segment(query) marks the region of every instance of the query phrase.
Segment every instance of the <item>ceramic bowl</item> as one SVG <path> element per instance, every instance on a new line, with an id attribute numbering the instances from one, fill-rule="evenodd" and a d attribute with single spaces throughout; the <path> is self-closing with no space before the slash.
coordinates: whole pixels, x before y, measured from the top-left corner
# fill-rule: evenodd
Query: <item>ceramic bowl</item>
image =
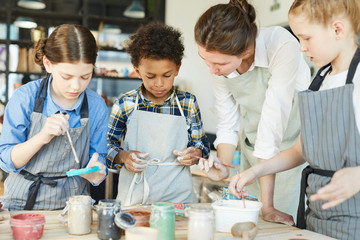
<path id="1" fill-rule="evenodd" d="M 259 214 L 263 203 L 257 201 L 253 201 L 245 200 L 246 209 L 244 207 L 242 201 L 236 200 L 219 200 L 211 204 L 214 210 L 215 215 L 215 219 L 216 231 L 221 232 L 231 232 L 231 228 L 235 223 L 242 222 L 253 222 L 257 225 Z"/>
<path id="2" fill-rule="evenodd" d="M 45 221 L 45 216 L 41 214 L 31 213 L 22 213 L 24 214 L 19 214 L 11 216 L 10 220 L 10 224 L 13 234 L 13 238 L 16 240 L 36 240 L 41 238 L 43 234 L 44 227 Z"/>

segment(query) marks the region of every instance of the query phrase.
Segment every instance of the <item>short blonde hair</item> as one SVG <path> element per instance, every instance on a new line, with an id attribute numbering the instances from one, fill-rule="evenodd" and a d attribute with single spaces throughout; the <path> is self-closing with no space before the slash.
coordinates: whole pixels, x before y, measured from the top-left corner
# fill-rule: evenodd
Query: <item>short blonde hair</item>
<path id="1" fill-rule="evenodd" d="M 334 16 L 344 15 L 348 18 L 352 26 L 355 33 L 358 34 L 360 33 L 360 0 L 295 0 L 289 10 L 289 15 L 297 16 L 301 14 L 306 14 L 310 22 L 316 22 L 321 24 L 326 25 L 332 20 Z"/>

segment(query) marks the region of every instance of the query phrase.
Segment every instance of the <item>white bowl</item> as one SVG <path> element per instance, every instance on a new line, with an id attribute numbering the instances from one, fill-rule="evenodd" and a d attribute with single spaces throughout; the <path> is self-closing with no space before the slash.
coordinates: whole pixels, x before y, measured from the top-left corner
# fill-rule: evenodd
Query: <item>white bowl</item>
<path id="1" fill-rule="evenodd" d="M 213 210 L 214 208 L 215 217 L 216 231 L 221 232 L 231 232 L 231 228 L 235 223 L 240 222 L 253 222 L 257 224 L 260 211 L 262 206 L 261 202 L 245 200 L 246 209 L 245 207 L 244 209 L 242 200 L 220 200 L 212 203 Z"/>

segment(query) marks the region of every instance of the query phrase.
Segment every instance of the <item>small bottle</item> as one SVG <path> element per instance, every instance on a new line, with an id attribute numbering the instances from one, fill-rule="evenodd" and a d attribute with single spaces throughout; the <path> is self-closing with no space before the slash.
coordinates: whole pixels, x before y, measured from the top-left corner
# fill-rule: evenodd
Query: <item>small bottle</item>
<path id="1" fill-rule="evenodd" d="M 214 238 L 215 227 L 214 224 L 214 215 L 212 207 L 208 205 L 191 205 L 188 211 L 189 218 L 188 227 L 188 240 L 213 240 Z"/>
<path id="2" fill-rule="evenodd" d="M 240 164 L 240 162 L 241 158 L 240 160 L 241 151 L 240 150 L 236 150 L 232 161 L 232 166 L 236 167 L 235 168 L 230 170 L 230 177 L 234 176 L 235 175 L 236 175 L 239 170 Z"/>

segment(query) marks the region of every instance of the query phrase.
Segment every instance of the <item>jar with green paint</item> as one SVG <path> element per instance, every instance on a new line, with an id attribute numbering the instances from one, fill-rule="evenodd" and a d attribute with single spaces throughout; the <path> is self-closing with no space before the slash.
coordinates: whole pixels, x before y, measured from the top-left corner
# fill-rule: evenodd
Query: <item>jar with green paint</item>
<path id="1" fill-rule="evenodd" d="M 159 236 L 158 240 L 174 240 L 175 238 L 175 208 L 173 204 L 172 203 L 162 202 L 156 202 L 158 203 L 153 203 L 151 208 L 150 227 L 158 230 Z"/>

